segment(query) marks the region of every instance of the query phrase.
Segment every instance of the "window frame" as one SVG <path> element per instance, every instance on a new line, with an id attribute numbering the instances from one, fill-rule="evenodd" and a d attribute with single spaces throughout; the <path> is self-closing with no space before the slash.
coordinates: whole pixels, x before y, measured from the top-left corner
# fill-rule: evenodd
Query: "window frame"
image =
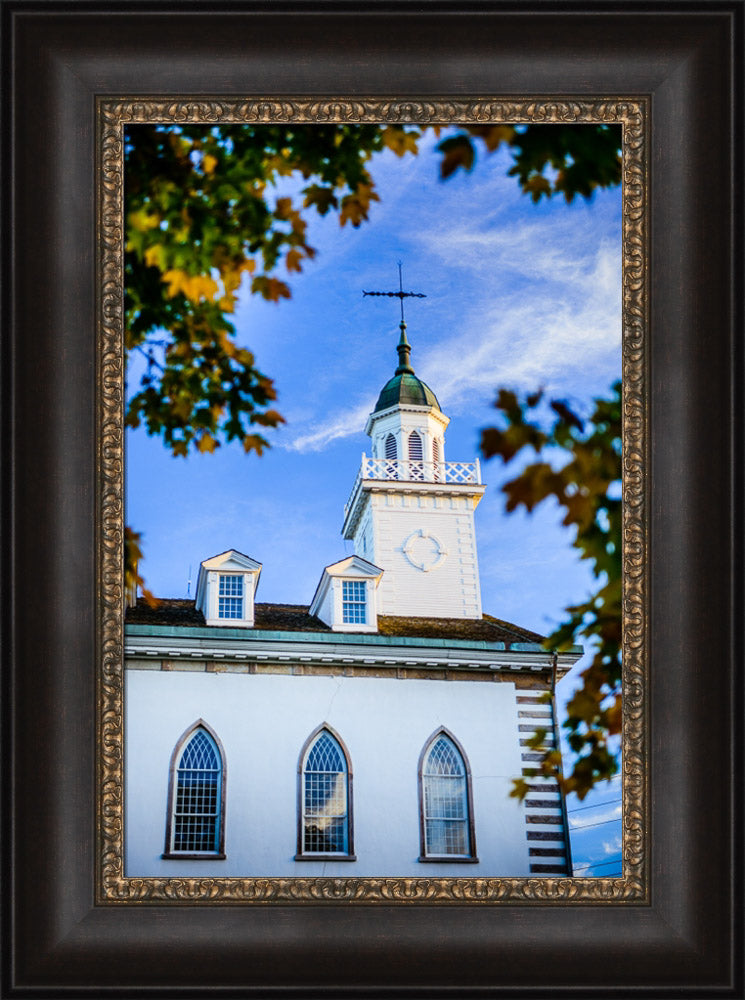
<path id="1" fill-rule="evenodd" d="M 341 585 L 341 624 L 350 626 L 369 625 L 369 611 L 368 588 L 367 579 L 350 578 L 348 579 L 342 578 Z M 345 587 L 356 585 L 362 585 L 363 600 L 355 600 L 345 599 Z M 362 609 L 363 617 L 362 621 L 352 620 L 347 620 L 345 616 L 345 605 L 357 608 L 361 605 Z"/>
<path id="2" fill-rule="evenodd" d="M 352 862 L 357 860 L 354 850 L 353 795 L 353 774 L 350 754 L 344 742 L 334 728 L 324 722 L 315 728 L 306 739 L 299 754 L 297 769 L 297 835 L 295 861 L 333 861 Z M 346 798 L 347 852 L 309 852 L 304 850 L 305 789 L 304 785 L 305 763 L 309 753 L 324 730 L 334 739 L 344 758 L 346 769 Z"/>
<path id="3" fill-rule="evenodd" d="M 161 859 L 196 860 L 222 860 L 226 859 L 225 848 L 225 821 L 227 762 L 223 746 L 215 731 L 201 718 L 186 729 L 177 741 L 170 759 L 169 770 L 165 843 Z M 221 770 L 219 784 L 220 799 L 218 813 L 218 850 L 205 852 L 189 851 L 177 851 L 173 849 L 174 818 L 177 790 L 177 776 L 178 764 L 188 743 L 199 728 L 204 730 L 214 743 L 219 757 Z"/>
<path id="4" fill-rule="evenodd" d="M 216 608 L 218 620 L 222 622 L 241 622 L 246 620 L 246 582 L 244 573 L 232 571 L 224 572 L 218 571 L 217 588 L 216 598 L 217 604 Z M 220 612 L 220 600 L 240 600 L 240 615 L 222 615 Z M 221 594 L 221 589 L 223 585 L 223 580 L 238 580 L 240 584 L 240 595 L 230 594 Z"/>
<path id="5" fill-rule="evenodd" d="M 419 863 L 437 863 L 474 864 L 479 862 L 476 850 L 476 844 L 471 771 L 468 757 L 461 744 L 451 731 L 443 726 L 435 730 L 425 742 L 419 757 L 418 768 L 418 794 L 420 837 L 420 855 L 418 859 Z M 450 740 L 459 754 L 464 767 L 465 775 L 466 810 L 466 831 L 469 855 L 427 854 L 427 847 L 423 768 L 434 744 L 442 735 Z"/>

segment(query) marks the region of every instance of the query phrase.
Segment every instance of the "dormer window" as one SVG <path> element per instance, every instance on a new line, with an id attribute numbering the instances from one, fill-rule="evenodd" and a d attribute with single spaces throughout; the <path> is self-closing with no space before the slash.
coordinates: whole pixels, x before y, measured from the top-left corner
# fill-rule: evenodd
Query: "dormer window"
<path id="1" fill-rule="evenodd" d="M 235 550 L 228 551 L 201 562 L 197 583 L 196 608 L 203 613 L 207 626 L 240 627 L 252 627 L 254 623 L 254 601 L 262 564 Z"/>
<path id="2" fill-rule="evenodd" d="M 315 615 L 335 631 L 345 632 L 377 632 L 377 615 L 376 592 L 382 576 L 382 570 L 359 555 L 353 555 L 325 568 L 309 609 L 311 615 Z"/>
<path id="3" fill-rule="evenodd" d="M 242 619 L 244 616 L 243 612 L 244 600 L 243 576 L 236 574 L 219 574 L 218 606 L 218 617 L 222 619 Z"/>
<path id="4" fill-rule="evenodd" d="M 342 621 L 346 624 L 365 624 L 367 619 L 366 614 L 366 582 L 359 580 L 342 580 Z"/>

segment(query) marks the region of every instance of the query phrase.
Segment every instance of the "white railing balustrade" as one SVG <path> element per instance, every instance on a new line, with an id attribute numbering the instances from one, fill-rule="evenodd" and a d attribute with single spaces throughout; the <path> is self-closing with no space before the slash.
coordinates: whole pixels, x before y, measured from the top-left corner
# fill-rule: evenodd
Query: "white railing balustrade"
<path id="1" fill-rule="evenodd" d="M 345 512 L 349 509 L 361 480 L 393 481 L 453 484 L 481 484 L 480 464 L 478 460 L 474 462 L 436 462 L 368 457 L 363 454 L 360 468 L 348 501 L 345 507 Z"/>

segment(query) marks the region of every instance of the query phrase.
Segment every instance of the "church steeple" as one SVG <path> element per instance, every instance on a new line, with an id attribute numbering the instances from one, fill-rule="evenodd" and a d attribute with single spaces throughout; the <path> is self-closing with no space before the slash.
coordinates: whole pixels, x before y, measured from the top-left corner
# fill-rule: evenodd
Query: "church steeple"
<path id="1" fill-rule="evenodd" d="M 372 441 L 372 456 L 363 455 L 361 467 L 345 511 L 343 536 L 353 541 L 355 554 L 383 570 L 377 596 L 379 614 L 447 618 L 481 618 L 481 604 L 473 513 L 484 492 L 478 462 L 445 462 L 445 432 L 449 423 L 433 391 L 414 372 L 403 312 L 403 297 L 421 294 L 404 292 L 401 286 L 399 292 L 371 292 L 366 294 L 400 297 L 402 310 L 397 348 L 398 365 L 393 376 L 383 387 L 365 428 Z"/>

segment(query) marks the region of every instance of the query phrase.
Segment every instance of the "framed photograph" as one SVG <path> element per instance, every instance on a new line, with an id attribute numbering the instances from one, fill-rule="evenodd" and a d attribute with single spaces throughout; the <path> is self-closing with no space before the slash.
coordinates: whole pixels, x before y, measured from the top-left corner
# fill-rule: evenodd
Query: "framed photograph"
<path id="1" fill-rule="evenodd" d="M 203 994 L 396 995 L 680 991 L 736 996 L 742 984 L 735 832 L 742 806 L 732 797 L 739 718 L 737 575 L 742 539 L 735 512 L 742 424 L 736 415 L 741 207 L 734 182 L 742 135 L 733 52 L 742 49 L 742 3 L 679 12 L 535 7 L 316 9 L 56 8 L 4 4 L 13 85 L 6 102 L 8 240 L 6 246 L 9 490 L 5 620 L 12 650 L 5 686 L 12 853 L 4 896 L 11 954 L 4 991 Z M 556 447 L 608 422 L 575 403 L 594 381 L 622 376 L 623 494 L 604 479 L 601 526 L 622 536 L 623 714 L 620 772 L 606 857 L 571 858 L 570 832 L 582 823 L 579 776 L 557 771 L 557 682 L 582 656 L 575 641 L 543 643 L 547 629 L 515 582 L 529 566 L 528 542 L 500 581 L 514 605 L 493 607 L 495 550 L 477 562 L 474 512 L 491 480 L 462 442 L 479 427 L 463 400 L 492 399 L 502 376 L 483 387 L 497 345 L 506 370 L 512 344 L 516 392 L 484 412 L 484 453 L 513 459 L 503 430 L 536 419 L 556 477 Z M 229 463 L 219 444 L 237 438 L 245 471 L 276 427 L 285 455 L 272 465 L 273 495 Z M 621 151 L 620 177 L 581 175 L 583 135 Z M 341 249 L 338 221 L 363 234 L 376 199 L 392 213 L 355 256 Z M 275 404 L 248 320 L 270 359 L 300 390 Z M 533 307 L 541 267 L 555 285 L 553 318 Z M 536 202 L 535 233 L 516 223 L 506 185 L 514 197 Z M 240 185 L 250 176 L 255 237 L 246 251 Z M 561 229 L 548 209 L 551 190 L 580 207 Z M 505 496 L 532 510 L 524 463 Z M 328 261 L 310 293 L 306 283 L 319 241 Z M 574 490 L 562 485 L 558 501 L 582 529 Z M 446 179 L 429 189 L 420 171 L 427 156 Z M 337 515 L 343 523 L 336 550 L 319 540 Z M 585 345 L 576 356 L 562 342 L 562 321 Z M 546 612 L 555 619 L 575 595 L 568 590 Z M 250 173 L 223 173 L 226 154 Z M 270 330 L 294 290 L 278 337 Z M 216 251 L 210 225 L 229 230 Z M 594 190 L 593 218 L 580 206 Z"/>
<path id="2" fill-rule="evenodd" d="M 573 899 L 645 897 L 640 838 L 645 825 L 644 770 L 640 757 L 619 767 L 609 749 L 618 738 L 583 735 L 582 762 L 563 778 L 556 761 L 565 703 L 593 702 L 585 677 L 606 676 L 600 700 L 620 700 L 621 538 L 626 533 L 628 559 L 644 551 L 644 497 L 628 498 L 623 521 L 622 479 L 642 485 L 644 306 L 643 262 L 630 248 L 644 245 L 645 109 L 642 104 L 510 102 L 289 101 L 188 104 L 101 102 L 102 220 L 125 220 L 125 255 L 103 260 L 100 282 L 123 312 L 102 301 L 103 334 L 127 345 L 125 552 L 134 546 L 124 623 L 101 646 L 125 652 L 108 665 L 100 743 L 112 749 L 102 778 L 103 898 L 266 902 L 341 899 L 356 903 L 525 899 L 549 893 Z M 524 495 L 526 509 L 558 499 L 601 583 L 597 621 L 545 642 L 538 629 L 587 587 L 568 537 L 547 518 L 504 515 L 505 495 Z M 634 743 L 644 697 L 644 622 L 627 620 L 627 738 Z M 495 379 L 505 388 L 497 405 L 508 427 L 481 432 L 512 470 L 522 449 L 536 458 L 511 479 L 472 455 L 483 422 L 494 422 Z M 571 166 L 539 173 L 546 142 L 575 151 Z M 406 291 L 394 248 L 429 292 Z M 528 196 L 552 177 L 560 197 L 548 205 Z M 387 254 L 395 290 L 372 290 Z M 106 426 L 120 420 L 120 391 L 112 392 Z M 102 577 L 114 576 L 123 559 L 111 547 Z M 524 416 L 509 416 L 515 389 L 526 398 Z M 580 629 L 603 645 L 582 655 Z M 271 391 L 258 363 L 282 374 Z M 122 490 L 118 464 L 103 492 Z M 588 800 L 584 793 L 602 777 L 612 780 Z M 202 278 L 191 250 L 210 258 Z M 111 539 L 123 536 L 118 509 Z M 644 604 L 643 576 L 633 598 Z"/>

